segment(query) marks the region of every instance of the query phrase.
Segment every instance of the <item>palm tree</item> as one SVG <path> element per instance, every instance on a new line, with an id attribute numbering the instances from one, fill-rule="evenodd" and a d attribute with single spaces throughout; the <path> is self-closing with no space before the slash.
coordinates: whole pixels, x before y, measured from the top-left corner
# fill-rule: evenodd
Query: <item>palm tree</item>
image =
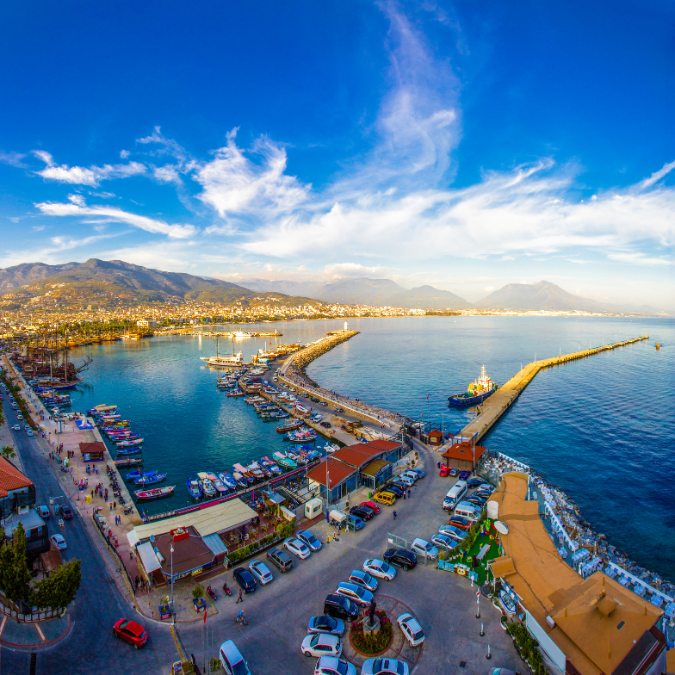
<path id="1" fill-rule="evenodd" d="M 16 452 L 12 446 L 4 446 L 1 451 L 2 457 L 6 459 L 12 459 L 16 456 Z"/>

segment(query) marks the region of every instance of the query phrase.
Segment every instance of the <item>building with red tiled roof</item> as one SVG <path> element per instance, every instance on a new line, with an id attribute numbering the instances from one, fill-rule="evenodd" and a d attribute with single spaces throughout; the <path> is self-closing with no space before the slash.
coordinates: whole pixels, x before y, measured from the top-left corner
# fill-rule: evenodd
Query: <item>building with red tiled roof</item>
<path id="1" fill-rule="evenodd" d="M 80 451 L 83 457 L 83 462 L 103 461 L 106 448 L 105 444 L 101 442 L 80 442 L 79 445 Z"/>
<path id="2" fill-rule="evenodd" d="M 7 459 L 0 457 L 0 517 L 4 518 L 16 511 L 17 506 L 29 506 L 35 504 L 35 488 L 32 481 L 23 474 Z"/>
<path id="3" fill-rule="evenodd" d="M 446 465 L 452 468 L 471 471 L 477 466 L 481 458 L 488 449 L 481 446 L 473 446 L 469 443 L 459 443 L 453 445 L 444 452 L 442 456 L 446 461 Z"/>
<path id="4" fill-rule="evenodd" d="M 332 458 L 342 461 L 356 468 L 361 468 L 382 453 L 382 451 L 367 444 L 353 444 L 355 445 L 346 446 L 335 452 L 332 456 Z"/>
<path id="5" fill-rule="evenodd" d="M 340 499 L 357 487 L 358 474 L 358 470 L 352 466 L 331 456 L 307 472 L 310 488 L 314 485 L 319 487 L 320 496 L 332 503 Z"/>

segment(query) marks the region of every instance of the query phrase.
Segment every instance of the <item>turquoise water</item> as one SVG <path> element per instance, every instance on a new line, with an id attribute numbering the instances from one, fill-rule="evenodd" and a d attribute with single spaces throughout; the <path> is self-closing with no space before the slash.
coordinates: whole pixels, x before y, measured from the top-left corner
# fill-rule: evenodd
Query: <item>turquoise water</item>
<path id="1" fill-rule="evenodd" d="M 503 383 L 529 361 L 585 348 L 649 333 L 650 340 L 540 373 L 484 442 L 532 465 L 571 495 L 590 524 L 639 563 L 675 579 L 675 542 L 671 534 L 675 521 L 675 500 L 671 486 L 674 464 L 675 405 L 671 394 L 673 387 L 675 331 L 674 321 L 607 318 L 499 317 L 440 317 L 350 320 L 349 325 L 362 333 L 310 364 L 309 373 L 320 385 L 457 432 L 471 419 L 471 412 L 447 408 L 447 396 L 459 392 L 479 375 L 482 363 L 495 381 Z M 94 356 L 84 383 L 73 394 L 73 409 L 85 409 L 101 403 L 116 403 L 146 440 L 146 467 L 168 472 L 168 484 L 177 484 L 176 497 L 149 505 L 151 511 L 186 505 L 185 477 L 190 472 L 229 469 L 234 462 L 249 462 L 284 446 L 272 424 L 263 424 L 242 399 L 229 399 L 215 388 L 216 373 L 203 367 L 198 357 L 215 354 L 214 338 L 171 337 L 94 346 L 79 350 L 74 357 Z M 274 324 L 283 334 L 280 343 L 312 341 L 343 325 L 341 321 Z M 267 340 L 260 338 L 237 342 L 247 360 Z M 658 339 L 664 346 L 658 353 L 653 346 Z M 270 330 L 269 324 L 254 329 Z"/>

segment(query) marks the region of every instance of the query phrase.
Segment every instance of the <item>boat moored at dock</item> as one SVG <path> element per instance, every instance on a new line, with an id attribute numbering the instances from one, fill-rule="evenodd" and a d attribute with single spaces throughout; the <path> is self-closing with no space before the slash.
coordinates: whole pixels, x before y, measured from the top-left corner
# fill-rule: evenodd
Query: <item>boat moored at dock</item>
<path id="1" fill-rule="evenodd" d="M 460 407 L 475 405 L 481 402 L 494 393 L 498 388 L 497 384 L 493 382 L 486 372 L 484 364 L 481 369 L 481 376 L 469 385 L 466 392 L 456 395 L 448 397 L 449 404 Z"/>

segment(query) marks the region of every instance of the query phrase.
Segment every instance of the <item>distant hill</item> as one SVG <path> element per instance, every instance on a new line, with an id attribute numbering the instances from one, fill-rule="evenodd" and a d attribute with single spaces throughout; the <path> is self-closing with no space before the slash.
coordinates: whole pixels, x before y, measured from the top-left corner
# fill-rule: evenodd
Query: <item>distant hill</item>
<path id="1" fill-rule="evenodd" d="M 47 292 L 50 297 L 68 302 L 107 304 L 116 299 L 144 302 L 164 302 L 172 298 L 226 303 L 263 304 L 267 301 L 274 301 L 290 306 L 317 303 L 313 299 L 292 297 L 276 292 L 258 293 L 229 282 L 186 274 L 160 271 L 117 260 L 107 261 L 92 258 L 83 263 L 70 263 L 59 266 L 49 266 L 38 263 L 15 267 L 0 271 L 0 278 L 12 279 L 12 284 L 31 278 L 38 278 L 4 293 L 11 296 L 14 303 L 22 304 L 37 296 L 44 296 Z M 55 272 L 44 277 L 48 272 Z"/>
<path id="2" fill-rule="evenodd" d="M 479 307 L 521 310 L 579 311 L 611 313 L 628 313 L 657 314 L 657 310 L 648 306 L 637 307 L 633 306 L 623 306 L 601 302 L 571 294 L 553 283 L 545 281 L 541 281 L 535 284 L 509 284 L 474 303 Z"/>
<path id="3" fill-rule="evenodd" d="M 47 277 L 78 267 L 80 263 L 72 262 L 59 265 L 50 265 L 42 263 L 25 263 L 4 269 L 0 269 L 0 294 L 8 292 L 19 287 L 43 280 Z"/>
<path id="4" fill-rule="evenodd" d="M 301 282 L 258 279 L 242 281 L 242 285 L 253 290 L 264 291 L 275 291 L 305 295 L 310 295 L 326 302 L 380 306 L 389 306 L 405 308 L 442 309 L 459 309 L 472 307 L 471 303 L 448 291 L 437 289 L 427 285 L 408 290 L 388 279 L 344 278 L 325 284 L 313 282 Z"/>

